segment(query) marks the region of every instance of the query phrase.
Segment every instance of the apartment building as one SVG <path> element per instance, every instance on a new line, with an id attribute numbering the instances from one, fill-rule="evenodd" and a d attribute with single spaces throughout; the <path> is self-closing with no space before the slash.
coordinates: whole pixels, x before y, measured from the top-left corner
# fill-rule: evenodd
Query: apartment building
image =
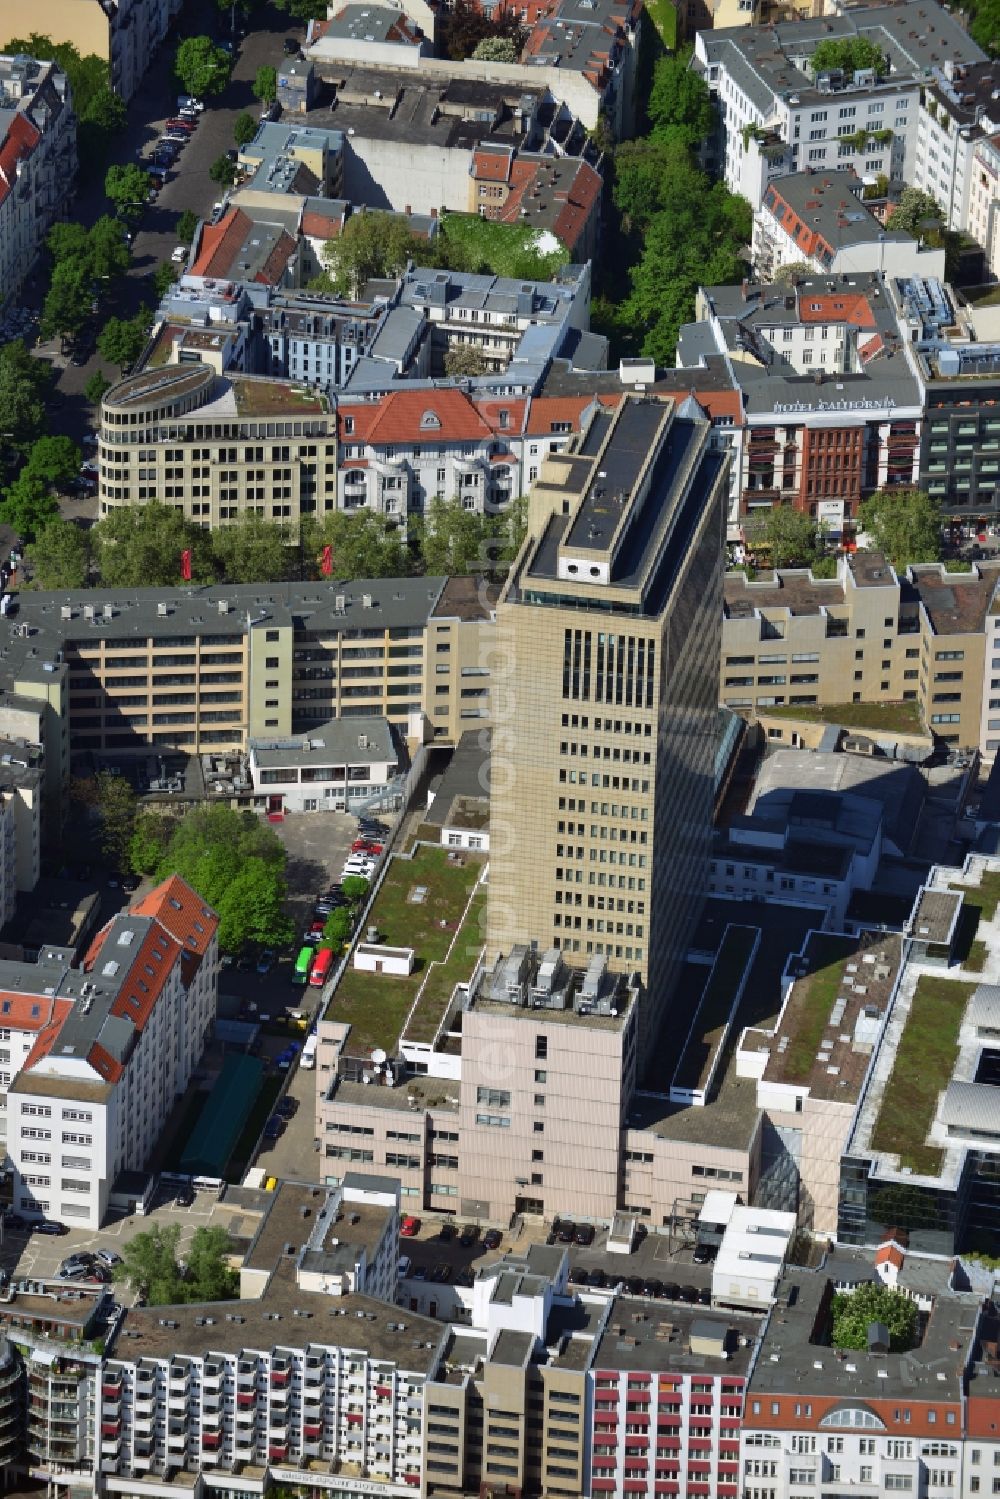
<path id="1" fill-rule="evenodd" d="M 104 927 L 92 943 L 80 969 L 72 968 L 73 952 L 58 948 L 43 949 L 36 964 L 6 960 L 0 967 L 0 1019 L 9 1069 L 2 1074 L 6 1153 L 14 1171 L 14 1204 L 22 1214 L 96 1228 L 102 1224 L 116 1179 L 123 1172 L 141 1169 L 201 1056 L 216 1007 L 218 974 L 217 918 L 184 882 L 174 876 Z"/>
<path id="2" fill-rule="evenodd" d="M 378 718 L 347 718 L 317 724 L 301 736 L 249 741 L 248 769 L 259 800 L 269 813 L 325 810 L 354 811 L 379 799 L 398 795 L 402 783 L 399 756 L 388 721 Z"/>
<path id="3" fill-rule="evenodd" d="M 336 508 L 336 422 L 326 396 L 313 388 L 243 375 L 220 376 L 208 362 L 194 360 L 173 365 L 147 367 L 115 384 L 101 401 L 98 448 L 100 513 L 154 499 L 176 504 L 190 520 L 212 530 L 251 512 L 283 524 L 296 536 L 302 515 L 323 513 Z"/>
<path id="4" fill-rule="evenodd" d="M 904 1492 L 926 1499 L 930 1494 L 959 1492 L 972 1454 L 963 1437 L 964 1372 L 983 1313 L 981 1296 L 958 1291 L 945 1263 L 906 1257 L 899 1285 L 921 1311 L 917 1346 L 906 1352 L 890 1351 L 879 1330 L 870 1330 L 868 1347 L 837 1353 L 827 1340 L 834 1294 L 848 1294 L 876 1279 L 870 1260 L 838 1252 L 817 1272 L 786 1270 L 782 1312 L 766 1324 L 746 1388 L 741 1439 L 742 1494 L 788 1499 L 810 1485 L 879 1493 Z"/>
<path id="5" fill-rule="evenodd" d="M 612 412 L 596 411 L 577 446 L 548 458 L 532 490 L 528 541 L 505 584 L 497 609 L 497 641 L 506 663 L 505 695 L 494 702 L 494 731 L 507 735 L 509 774 L 491 795 L 491 889 L 487 943 L 491 959 L 528 939 L 559 949 L 574 962 L 602 954 L 615 972 L 639 972 L 645 987 L 643 1038 L 654 1036 L 668 1008 L 678 964 L 702 898 L 707 867 L 717 717 L 711 665 L 717 649 L 726 459 L 711 445 L 709 423 L 681 418 L 670 404 L 630 398 Z M 616 615 L 623 630 L 607 631 Z"/>
<path id="6" fill-rule="evenodd" d="M 60 214 L 76 179 L 76 124 L 68 78 L 54 62 L 19 56 L 0 55 L 0 310 L 16 298 L 42 250 L 46 233 Z M 0 54 L 5 24 L 0 18 Z"/>
<path id="7" fill-rule="evenodd" d="M 474 152 L 470 172 L 470 192 L 469 211 L 491 220 L 511 224 L 527 222 L 532 229 L 553 233 L 578 264 L 595 257 L 599 232 L 603 185 L 597 162 L 578 156 L 554 157 L 537 152 L 527 152 L 510 145 L 486 141 Z M 582 141 L 576 149 L 587 151 Z"/>
<path id="8" fill-rule="evenodd" d="M 834 537 L 852 533 L 861 499 L 877 490 L 915 484 L 919 471 L 923 394 L 888 283 L 877 271 L 797 278 L 790 285 L 701 288 L 697 302 L 698 322 L 682 328 L 677 350 L 677 369 L 699 370 L 706 361 L 725 356 L 743 405 L 743 424 L 731 433 L 738 474 L 739 513 L 744 525 L 775 504 L 790 504 L 816 517 Z"/>
<path id="9" fill-rule="evenodd" d="M 112 5 L 96 0 L 41 0 L 39 5 L 26 20 L 25 15 L 7 6 L 0 20 L 0 50 L 10 41 L 32 32 L 49 37 L 55 42 L 73 44 L 82 56 L 95 55 L 108 62 L 111 88 L 127 102 L 133 97 L 153 56 L 180 10 L 180 0 L 119 0 Z"/>
<path id="10" fill-rule="evenodd" d="M 993 278 L 1000 278 L 1000 132 L 975 141 L 970 174 L 968 224 L 969 233 L 983 248 L 987 275 Z"/>
<path id="11" fill-rule="evenodd" d="M 923 90 L 917 124 L 917 147 L 914 159 L 914 185 L 929 193 L 940 206 L 945 226 L 957 231 L 971 231 L 970 214 L 976 144 L 1000 128 L 1000 66 L 995 62 L 960 62 L 949 60 L 934 70 L 933 79 Z"/>
<path id="12" fill-rule="evenodd" d="M 743 26 L 697 33 L 693 65 L 701 72 L 717 102 L 720 116 L 719 168 L 731 190 L 747 194 L 755 211 L 760 205 L 761 178 L 757 153 L 751 150 L 752 135 L 770 133 L 786 145 L 788 171 L 853 169 L 859 177 L 885 175 L 895 182 L 913 182 L 916 169 L 921 86 L 948 61 L 958 64 L 981 64 L 985 57 L 955 17 L 933 0 L 922 0 L 915 6 L 881 5 L 841 9 L 838 14 L 776 22 L 764 28 Z M 838 69 L 814 74 L 810 59 L 820 41 L 863 37 L 879 47 L 890 66 L 884 77 L 869 69 L 847 75 Z"/>
<path id="13" fill-rule="evenodd" d="M 769 284 L 780 267 L 808 265 L 818 275 L 862 271 L 882 271 L 887 264 L 895 275 L 944 276 L 944 250 L 927 248 L 909 234 L 887 228 L 863 203 L 864 182 L 852 170 L 833 170 L 787 174 L 767 186 L 760 209 L 754 214 L 752 247 L 756 276 Z"/>
<path id="14" fill-rule="evenodd" d="M 1000 356 L 987 328 L 977 328 L 977 309 L 963 309 L 949 286 L 933 279 L 904 279 L 892 282 L 888 289 L 898 310 L 899 326 L 916 374 L 924 409 L 919 460 L 920 484 L 940 503 L 944 517 L 953 520 L 968 518 L 991 524 L 1000 513 Z"/>
<path id="15" fill-rule="evenodd" d="M 249 739 L 269 742 L 308 732 L 335 718 L 383 718 L 405 737 L 421 736 L 421 714 L 431 738 L 455 743 L 466 728 L 487 717 L 496 590 L 472 577 L 324 581 L 269 590 L 261 585 L 210 587 L 180 585 L 177 590 L 113 590 L 22 594 L 17 615 L 2 621 L 6 653 L 0 685 L 10 694 L 0 706 L 0 732 L 44 735 L 46 773 L 44 805 L 57 804 L 69 776 L 69 742 L 76 751 L 145 751 L 149 746 L 195 754 L 247 748 Z M 36 709 L 30 692 L 46 693 L 45 709 Z"/>
<path id="16" fill-rule="evenodd" d="M 992 564 L 973 564 L 969 574 L 948 574 L 940 564 L 913 567 L 899 580 L 879 552 L 858 553 L 840 559 L 837 580 L 815 580 L 808 571 L 780 571 L 771 579 L 749 583 L 743 574 L 726 575 L 720 691 L 723 704 L 740 712 L 765 713 L 769 708 L 893 701 L 917 703 L 922 723 L 946 744 L 967 748 L 980 744 L 985 696 L 983 671 L 987 657 L 987 623 L 999 574 Z"/>
<path id="17" fill-rule="evenodd" d="M 41 873 L 41 843 L 43 782 L 42 755 L 37 746 L 0 740 L 0 926 L 5 926 L 14 918 L 18 893 L 33 891 Z"/>

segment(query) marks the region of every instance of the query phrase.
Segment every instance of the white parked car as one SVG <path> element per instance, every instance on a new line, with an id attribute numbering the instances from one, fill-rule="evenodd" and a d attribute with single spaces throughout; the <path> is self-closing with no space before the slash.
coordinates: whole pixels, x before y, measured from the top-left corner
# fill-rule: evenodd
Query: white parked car
<path id="1" fill-rule="evenodd" d="M 171 255 L 171 261 L 175 263 L 183 263 L 187 260 L 188 252 L 186 247 L 178 245 L 173 251 Z"/>

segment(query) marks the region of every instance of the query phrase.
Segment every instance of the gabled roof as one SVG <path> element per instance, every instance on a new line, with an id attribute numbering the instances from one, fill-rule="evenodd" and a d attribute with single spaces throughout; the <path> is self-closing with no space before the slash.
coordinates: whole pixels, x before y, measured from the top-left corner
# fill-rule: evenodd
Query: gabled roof
<path id="1" fill-rule="evenodd" d="M 216 225 L 203 224 L 198 258 L 189 268 L 188 274 L 200 276 L 220 275 L 225 276 L 237 252 L 253 226 L 252 220 L 239 208 L 231 208 Z"/>
<path id="2" fill-rule="evenodd" d="M 456 389 L 395 391 L 382 400 L 375 420 L 369 429 L 367 440 L 373 444 L 430 442 L 456 440 L 474 441 L 490 438 L 491 429 L 479 414 L 468 396 Z"/>
<path id="3" fill-rule="evenodd" d="M 23 113 L 16 113 L 11 121 L 5 138 L 0 145 L 0 203 L 4 200 L 12 188 L 16 180 L 17 162 L 32 153 L 41 138 L 41 133 Z"/>

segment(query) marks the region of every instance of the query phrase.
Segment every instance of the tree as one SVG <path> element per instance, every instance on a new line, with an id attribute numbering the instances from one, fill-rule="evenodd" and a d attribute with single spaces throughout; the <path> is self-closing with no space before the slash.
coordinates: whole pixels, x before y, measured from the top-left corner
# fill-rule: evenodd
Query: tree
<path id="1" fill-rule="evenodd" d="M 153 288 L 158 301 L 163 299 L 177 280 L 177 268 L 170 262 L 163 262 L 156 267 L 152 276 Z"/>
<path id="2" fill-rule="evenodd" d="M 473 56 L 482 42 L 488 39 L 504 38 L 512 42 L 518 56 L 524 43 L 524 33 L 518 16 L 504 5 L 500 5 L 489 15 L 467 0 L 454 0 L 453 4 L 440 20 L 440 43 L 446 56 L 457 62 Z"/>
<path id="3" fill-rule="evenodd" d="M 244 111 L 236 117 L 233 127 L 233 134 L 236 145 L 241 148 L 250 143 L 257 133 L 258 123 L 249 112 Z"/>
<path id="4" fill-rule="evenodd" d="M 147 201 L 150 184 L 149 175 L 133 162 L 122 165 L 113 165 L 108 168 L 105 177 L 105 196 L 115 204 L 119 213 L 133 212 Z"/>
<path id="5" fill-rule="evenodd" d="M 816 523 L 809 514 L 784 504 L 775 504 L 761 517 L 748 520 L 745 527 L 747 540 L 751 546 L 767 549 L 773 568 L 808 567 L 817 555 L 819 534 Z"/>
<path id="6" fill-rule="evenodd" d="M 475 47 L 472 53 L 473 60 L 478 60 L 503 63 L 517 63 L 519 56 L 519 49 L 515 41 L 508 37 L 498 36 L 489 36 L 482 39 Z"/>
<path id="7" fill-rule="evenodd" d="M 161 813 L 147 810 L 139 812 L 135 820 L 129 846 L 128 862 L 133 874 L 150 875 L 160 866 L 175 821 Z"/>
<path id="8" fill-rule="evenodd" d="M 814 50 L 809 65 L 814 77 L 823 72 L 839 70 L 850 76 L 861 70 L 873 69 L 879 78 L 885 77 L 889 70 L 889 64 L 885 55 L 877 45 L 863 35 L 838 38 L 828 38 L 821 41 Z"/>
<path id="9" fill-rule="evenodd" d="M 323 930 L 323 943 L 332 947 L 336 950 L 341 948 L 350 936 L 353 925 L 353 920 L 349 911 L 342 906 L 332 911 Z"/>
<path id="10" fill-rule="evenodd" d="M 23 451 L 46 429 L 45 399 L 52 381 L 52 369 L 46 362 L 32 358 L 22 340 L 14 340 L 0 345 L 0 448 L 5 444 Z"/>
<path id="11" fill-rule="evenodd" d="M 86 585 L 89 565 L 89 545 L 87 533 L 74 523 L 58 516 L 41 527 L 27 551 L 27 558 L 36 579 L 43 589 L 77 589 Z"/>
<path id="12" fill-rule="evenodd" d="M 97 89 L 87 104 L 81 117 L 82 123 L 96 127 L 100 132 L 109 135 L 123 128 L 126 121 L 126 107 L 123 99 L 105 84 Z"/>
<path id="13" fill-rule="evenodd" d="M 932 195 L 918 188 L 908 186 L 903 189 L 898 202 L 892 210 L 888 220 L 889 227 L 894 231 L 900 230 L 909 233 L 915 238 L 926 238 L 933 229 L 943 224 L 943 212 Z"/>
<path id="14" fill-rule="evenodd" d="M 860 529 L 867 534 L 872 547 L 883 552 L 897 572 L 902 572 L 910 564 L 940 561 L 942 545 L 940 505 L 925 492 L 913 489 L 878 493 L 861 504 L 859 514 Z"/>
<path id="15" fill-rule="evenodd" d="M 85 226 L 77 221 L 68 221 L 54 223 L 46 235 L 46 246 L 55 264 L 66 260 L 81 261 L 89 255 L 89 234 Z"/>
<path id="16" fill-rule="evenodd" d="M 978 0 L 975 14 L 969 26 L 970 35 L 987 54 L 993 57 L 1000 57 L 1000 0 Z"/>
<path id="17" fill-rule="evenodd" d="M 98 337 L 98 348 L 102 358 L 124 370 L 135 364 L 147 341 L 149 329 L 149 314 L 142 310 L 129 320 L 112 317 L 107 320 Z"/>
<path id="18" fill-rule="evenodd" d="M 916 1302 L 903 1292 L 875 1282 L 859 1284 L 853 1291 L 835 1294 L 831 1306 L 832 1323 L 831 1340 L 836 1349 L 868 1350 L 868 1330 L 871 1322 L 883 1323 L 890 1333 L 890 1349 L 895 1352 L 903 1352 L 913 1347 L 916 1340 L 918 1311 Z"/>
<path id="19" fill-rule="evenodd" d="M 485 544 L 493 532 L 492 519 L 466 510 L 459 499 L 446 500 L 439 495 L 431 501 L 419 530 L 419 543 L 426 569 L 429 574 L 461 575 L 467 573 L 477 561 L 482 562 L 486 557 Z"/>
<path id="20" fill-rule="evenodd" d="M 263 65 L 257 71 L 252 86 L 252 94 L 265 106 L 274 102 L 277 96 L 277 71 L 273 66 Z"/>
<path id="21" fill-rule="evenodd" d="M 40 323 L 40 332 L 44 338 L 57 337 L 61 340 L 79 334 L 91 314 L 92 291 L 87 267 L 66 259 L 55 267 L 43 305 Z"/>
<path id="22" fill-rule="evenodd" d="M 89 402 L 98 406 L 104 395 L 111 387 L 112 383 L 101 371 L 97 371 L 89 377 L 84 386 L 84 395 Z"/>
<path id="23" fill-rule="evenodd" d="M 87 239 L 87 263 L 91 277 L 96 280 L 112 279 L 127 272 L 131 259 L 131 251 L 120 222 L 110 215 L 101 215 L 90 229 Z"/>
<path id="24" fill-rule="evenodd" d="M 227 1232 L 221 1226 L 203 1227 L 196 1229 L 186 1253 L 185 1299 L 195 1304 L 236 1298 L 239 1290 L 239 1276 L 227 1263 L 230 1246 Z"/>
<path id="25" fill-rule="evenodd" d="M 773 273 L 773 284 L 780 285 L 792 282 L 796 277 L 814 275 L 813 268 L 806 262 L 801 261 L 783 264 Z"/>
<path id="26" fill-rule="evenodd" d="M 327 0 L 273 0 L 279 10 L 286 12 L 290 18 L 299 21 L 306 21 L 314 19 L 325 19 L 328 12 Z"/>
<path id="27" fill-rule="evenodd" d="M 179 44 L 173 70 L 188 95 L 204 98 L 223 91 L 229 80 L 231 69 L 231 59 L 223 49 L 215 45 L 207 34 L 187 38 Z"/>
<path id="28" fill-rule="evenodd" d="M 121 1263 L 114 1267 L 113 1280 L 128 1284 L 143 1297 L 149 1305 L 168 1305 L 184 1301 L 184 1290 L 177 1254 L 180 1238 L 180 1225 L 175 1223 L 164 1226 L 156 1224 L 148 1230 L 136 1234 L 121 1244 Z"/>
<path id="29" fill-rule="evenodd" d="M 690 65 L 691 51 L 687 48 L 675 55 L 664 55 L 656 63 L 647 107 L 654 137 L 666 129 L 679 130 L 686 143 L 697 146 L 712 133 L 715 123 L 715 113 L 707 85 L 701 75 L 693 72 Z"/>
<path id="30" fill-rule="evenodd" d="M 179 215 L 177 222 L 176 229 L 178 241 L 187 246 L 193 241 L 199 221 L 198 217 L 192 210 L 186 210 Z"/>
<path id="31" fill-rule="evenodd" d="M 93 526 L 92 530 L 102 582 L 111 587 L 168 586 L 180 582 L 181 553 L 189 549 L 192 555 L 192 581 L 210 582 L 214 575 L 210 553 L 210 541 L 205 532 L 188 520 L 176 508 L 151 500 L 140 506 L 123 506 L 112 511 Z"/>
<path id="32" fill-rule="evenodd" d="M 381 514 L 365 509 L 353 514 L 338 511 L 329 513 L 319 521 L 308 515 L 302 521 L 303 551 L 319 560 L 325 545 L 332 546 L 333 576 L 346 579 L 402 576 L 412 571 L 412 561 L 402 536 Z"/>
<path id="33" fill-rule="evenodd" d="M 82 461 L 82 450 L 66 436 L 45 436 L 39 438 L 32 444 L 25 467 L 22 472 L 40 480 L 45 484 L 57 486 L 70 480 L 78 475 Z"/>
<path id="34" fill-rule="evenodd" d="M 285 870 L 286 852 L 278 837 L 251 812 L 238 812 L 224 805 L 199 804 L 174 821 L 167 835 L 145 819 L 132 839 L 131 856 L 142 861 L 137 867 L 146 871 L 157 842 L 162 842 L 162 852 L 153 872 L 160 878 L 179 873 L 220 916 L 220 945 L 230 952 L 250 942 L 280 943 L 292 939 L 292 923 L 282 910 L 286 895 Z"/>
<path id="35" fill-rule="evenodd" d="M 0 522 L 9 526 L 26 542 L 32 542 L 40 530 L 59 515 L 58 505 L 44 481 L 22 472 L 4 492 L 0 505 Z"/>
<path id="36" fill-rule="evenodd" d="M 359 876 L 346 876 L 342 882 L 342 890 L 345 897 L 355 906 L 361 903 L 369 891 L 369 880 Z"/>
<path id="37" fill-rule="evenodd" d="M 96 809 L 100 817 L 102 851 L 118 871 L 128 868 L 129 853 L 137 806 L 136 794 L 127 778 L 107 771 L 100 771 L 95 776 L 80 779 L 73 783 L 73 801 Z"/>
<path id="38" fill-rule="evenodd" d="M 284 527 L 251 512 L 211 534 L 214 558 L 226 581 L 233 583 L 270 582 L 286 578 L 289 574 L 288 536 Z"/>
<path id="39" fill-rule="evenodd" d="M 415 242 L 406 219 L 399 215 L 377 211 L 354 212 L 348 219 L 340 236 L 327 242 L 320 254 L 326 270 L 326 288 L 339 294 L 359 294 L 366 282 L 374 278 L 391 278 L 400 274 L 414 253 Z"/>
<path id="40" fill-rule="evenodd" d="M 486 373 L 487 363 L 483 350 L 475 344 L 452 343 L 449 344 L 445 353 L 444 362 L 445 373 L 450 376 L 461 376 L 474 377 Z"/>
<path id="41" fill-rule="evenodd" d="M 209 169 L 209 176 L 212 181 L 224 187 L 231 187 L 236 180 L 237 172 L 237 164 L 223 154 L 214 160 Z"/>

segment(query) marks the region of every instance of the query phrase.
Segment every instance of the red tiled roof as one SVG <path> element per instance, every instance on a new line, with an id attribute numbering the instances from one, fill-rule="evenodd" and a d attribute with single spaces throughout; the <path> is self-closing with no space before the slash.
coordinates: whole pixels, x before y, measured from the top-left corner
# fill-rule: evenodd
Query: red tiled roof
<path id="1" fill-rule="evenodd" d="M 200 276 L 226 276 L 236 254 L 253 226 L 252 221 L 241 209 L 235 207 L 230 209 L 216 225 L 203 225 L 198 258 L 189 268 L 189 274 Z"/>
<path id="2" fill-rule="evenodd" d="M 380 403 L 359 403 L 355 405 L 338 407 L 337 416 L 338 437 L 342 442 L 359 443 L 367 440 L 372 427 L 379 415 L 381 407 Z M 347 430 L 346 423 L 349 418 L 352 424 L 352 430 Z"/>
<path id="3" fill-rule="evenodd" d="M 521 435 L 528 406 L 527 400 L 523 398 L 505 400 L 497 397 L 475 399 L 473 403 L 478 413 L 493 431 L 499 435 Z M 500 418 L 503 412 L 507 413 L 505 421 Z"/>
<path id="4" fill-rule="evenodd" d="M 372 444 L 411 443 L 429 443 L 454 440 L 483 440 L 491 435 L 490 428 L 464 393 L 453 389 L 427 390 L 393 392 L 381 401 L 375 420 L 369 429 L 367 440 Z"/>
<path id="5" fill-rule="evenodd" d="M 346 215 L 342 215 L 338 220 L 328 215 L 306 210 L 303 214 L 301 221 L 301 232 L 308 237 L 325 240 L 337 237 L 341 234 Z"/>
<path id="6" fill-rule="evenodd" d="M 583 412 L 593 404 L 594 397 L 589 395 L 568 397 L 535 397 L 531 399 L 525 435 L 552 435 L 554 423 L 571 422 L 573 433 L 580 430 Z"/>
<path id="7" fill-rule="evenodd" d="M 138 1032 L 143 1029 L 181 951 L 181 945 L 156 922 L 148 931 L 131 964 L 128 974 L 110 1008 L 110 1014 L 130 1021 Z"/>
<path id="8" fill-rule="evenodd" d="M 880 1265 L 888 1263 L 893 1265 L 898 1272 L 903 1267 L 905 1260 L 904 1254 L 895 1244 L 889 1243 L 880 1246 L 875 1255 L 875 1264 Z"/>
<path id="9" fill-rule="evenodd" d="M 514 159 L 514 147 L 498 147 L 488 149 L 479 148 L 473 154 L 473 178 L 478 181 L 504 182 L 509 180 Z"/>
<path id="10" fill-rule="evenodd" d="M 26 116 L 17 112 L 11 121 L 5 138 L 0 145 L 0 202 L 3 202 L 16 181 L 17 162 L 31 154 L 41 138 L 41 134 Z"/>
<path id="11" fill-rule="evenodd" d="M 874 315 L 866 296 L 860 293 L 838 293 L 830 295 L 815 295 L 808 293 L 800 296 L 800 320 L 805 323 L 844 323 L 863 328 L 875 328 Z"/>
<path id="12" fill-rule="evenodd" d="M 24 1064 L 25 1068 L 30 1068 L 50 1052 L 72 1007 L 72 1001 L 56 999 L 43 1004 L 44 1021 L 34 1044 L 29 1052 Z M 3 1016 L 4 1025 L 13 1027 L 15 1023 L 9 1016 Z M 33 1024 L 19 1026 L 20 1029 L 34 1028 Z M 22 999 L 30 999 L 30 996 L 16 996 Z"/>
<path id="13" fill-rule="evenodd" d="M 173 875 L 152 890 L 137 904 L 131 908 L 134 914 L 151 917 L 158 921 L 179 944 L 202 955 L 206 953 L 219 924 L 218 917 L 189 885 L 177 875 Z"/>

